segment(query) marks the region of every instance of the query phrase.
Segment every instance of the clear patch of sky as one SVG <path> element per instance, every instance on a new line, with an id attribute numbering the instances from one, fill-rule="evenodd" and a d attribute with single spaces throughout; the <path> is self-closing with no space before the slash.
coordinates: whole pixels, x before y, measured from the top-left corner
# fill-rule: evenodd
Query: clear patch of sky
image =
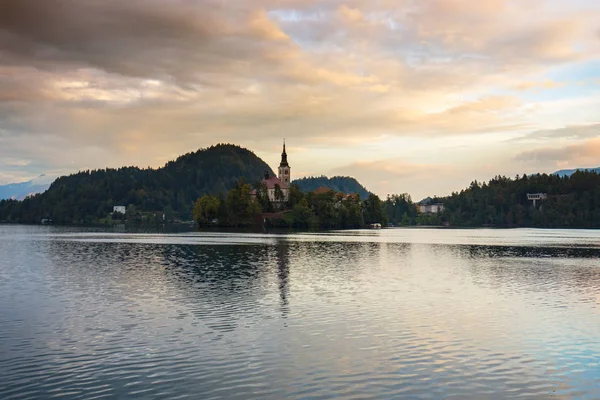
<path id="1" fill-rule="evenodd" d="M 582 62 L 565 65 L 550 70 L 547 74 L 548 78 L 558 81 L 581 81 L 600 78 L 600 57 L 586 62 Z"/>
<path id="2" fill-rule="evenodd" d="M 551 82 L 557 84 L 557 86 L 548 88 L 542 87 L 533 87 L 527 90 L 522 90 L 507 88 L 497 88 L 488 92 L 489 94 L 502 95 L 514 95 L 526 102 L 532 103 L 583 98 L 597 94 L 600 90 L 600 59 L 597 59 L 582 63 L 574 63 L 553 68 L 536 79 L 523 79 L 527 82 L 538 83 L 542 85 L 546 82 Z"/>
<path id="3" fill-rule="evenodd" d="M 581 10 L 581 11 L 588 10 L 600 10 L 600 3 L 596 0 L 567 0 L 569 1 L 561 0 L 547 0 L 545 5 L 548 9 L 556 12 L 560 12 L 565 9 L 566 4 L 569 8 Z"/>
<path id="4" fill-rule="evenodd" d="M 600 89 L 596 81 L 600 78 L 600 59 L 596 59 L 588 62 L 565 65 L 551 70 L 546 75 L 548 80 L 561 84 L 561 86 L 541 91 L 531 91 L 525 94 L 523 98 L 527 100 L 539 101 L 575 98 L 580 97 L 585 97 L 598 92 Z"/>

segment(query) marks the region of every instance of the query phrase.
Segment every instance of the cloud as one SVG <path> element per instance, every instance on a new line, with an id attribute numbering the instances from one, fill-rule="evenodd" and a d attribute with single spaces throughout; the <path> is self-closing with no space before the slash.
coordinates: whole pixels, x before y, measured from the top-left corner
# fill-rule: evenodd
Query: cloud
<path id="1" fill-rule="evenodd" d="M 564 84 L 550 80 L 545 80 L 543 81 L 532 81 L 522 82 L 514 86 L 514 89 L 521 91 L 535 90 L 552 89 L 564 86 Z"/>
<path id="2" fill-rule="evenodd" d="M 515 158 L 516 161 L 561 167 L 569 166 L 576 167 L 583 167 L 600 165 L 600 138 L 596 138 L 563 147 L 547 147 L 521 152 Z"/>
<path id="3" fill-rule="evenodd" d="M 558 139 L 586 139 L 600 137 L 600 123 L 591 124 L 571 125 L 559 128 L 539 130 L 532 132 L 522 137 L 515 139 L 517 141 L 533 140 L 536 141 L 550 141 Z"/>
<path id="4" fill-rule="evenodd" d="M 305 144 L 350 143 L 358 147 L 384 136 L 429 137 L 499 134 L 532 128 L 526 101 L 503 93 L 551 85 L 542 75 L 554 67 L 587 60 L 600 50 L 595 32 L 599 8 L 580 9 L 565 4 L 557 11 L 541 0 L 516 3 L 508 0 L 424 0 L 339 1 L 321 0 L 260 0 L 249 2 L 210 0 L 0 0 L 0 157 L 34 160 L 21 171 L 45 168 L 62 170 L 131 164 L 156 166 L 182 153 L 217 142 L 230 141 L 267 152 L 283 136 Z"/>
<path id="5" fill-rule="evenodd" d="M 9 166 L 27 166 L 31 164 L 31 160 L 18 159 L 12 158 L 8 158 L 3 161 L 4 165 Z"/>

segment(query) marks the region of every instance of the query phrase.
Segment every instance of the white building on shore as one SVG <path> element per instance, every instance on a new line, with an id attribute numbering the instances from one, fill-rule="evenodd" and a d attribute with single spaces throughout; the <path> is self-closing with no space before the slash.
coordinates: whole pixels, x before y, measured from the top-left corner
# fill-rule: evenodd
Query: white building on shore
<path id="1" fill-rule="evenodd" d="M 113 209 L 113 213 L 117 213 L 124 214 L 126 213 L 126 207 L 124 206 L 114 206 Z"/>

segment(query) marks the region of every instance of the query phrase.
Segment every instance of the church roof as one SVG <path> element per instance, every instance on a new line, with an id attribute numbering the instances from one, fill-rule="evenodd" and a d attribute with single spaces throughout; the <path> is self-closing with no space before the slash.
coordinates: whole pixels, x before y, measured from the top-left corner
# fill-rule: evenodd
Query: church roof
<path id="1" fill-rule="evenodd" d="M 324 186 L 322 186 L 313 191 L 315 192 L 314 193 L 318 195 L 321 194 L 325 194 L 330 192 L 334 190 Z"/>
<path id="2" fill-rule="evenodd" d="M 272 176 L 267 179 L 263 179 L 262 184 L 264 184 L 267 188 L 268 189 L 274 189 L 275 185 L 279 185 L 280 189 L 288 189 L 288 186 L 277 177 L 276 176 Z"/>

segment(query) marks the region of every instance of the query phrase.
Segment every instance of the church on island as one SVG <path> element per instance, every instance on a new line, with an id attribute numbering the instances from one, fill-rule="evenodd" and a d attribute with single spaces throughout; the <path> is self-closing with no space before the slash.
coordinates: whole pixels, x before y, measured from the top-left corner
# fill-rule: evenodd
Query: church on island
<path id="1" fill-rule="evenodd" d="M 289 198 L 289 188 L 291 180 L 291 169 L 287 160 L 287 154 L 284 140 L 280 164 L 278 168 L 278 176 L 271 176 L 270 172 L 266 171 L 265 176 L 261 183 L 266 188 L 269 200 L 274 204 L 281 204 L 287 202 Z M 253 191 L 254 196 L 257 191 Z"/>

